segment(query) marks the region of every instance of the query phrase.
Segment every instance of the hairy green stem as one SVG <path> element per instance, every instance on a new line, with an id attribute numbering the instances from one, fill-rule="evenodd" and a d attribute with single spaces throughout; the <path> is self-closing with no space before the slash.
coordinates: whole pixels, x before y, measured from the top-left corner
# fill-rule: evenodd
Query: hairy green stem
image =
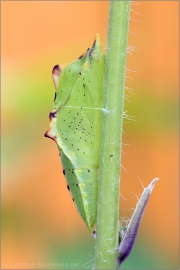
<path id="1" fill-rule="evenodd" d="M 95 269 L 117 269 L 117 251 L 119 238 L 118 234 L 119 228 L 119 200 L 121 153 L 122 137 L 123 112 L 124 102 L 125 75 L 126 67 L 126 59 L 130 6 L 130 1 L 115 1 L 111 0 L 110 2 L 107 43 L 106 50 L 106 59 L 103 92 L 103 100 L 102 107 L 105 109 L 102 114 L 100 152 L 100 169 L 98 183 L 98 201 L 97 224 L 97 232 L 95 262 Z"/>

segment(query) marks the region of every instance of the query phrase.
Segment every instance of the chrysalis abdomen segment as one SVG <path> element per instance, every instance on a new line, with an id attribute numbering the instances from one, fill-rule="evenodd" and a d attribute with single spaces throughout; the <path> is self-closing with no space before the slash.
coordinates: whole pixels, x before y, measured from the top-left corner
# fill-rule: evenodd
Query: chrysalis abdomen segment
<path id="1" fill-rule="evenodd" d="M 76 205 L 79 213 L 83 219 L 90 231 L 93 231 L 93 227 L 96 222 L 97 200 L 97 172 L 98 172 L 97 168 L 74 168 L 71 163 L 65 155 L 64 155 L 61 150 L 61 158 L 65 176 L 67 181 L 68 189 L 69 190 Z"/>

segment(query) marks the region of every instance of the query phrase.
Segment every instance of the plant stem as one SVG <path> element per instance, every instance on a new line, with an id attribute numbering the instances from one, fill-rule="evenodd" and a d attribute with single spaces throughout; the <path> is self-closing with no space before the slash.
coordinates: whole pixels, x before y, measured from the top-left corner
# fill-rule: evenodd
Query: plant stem
<path id="1" fill-rule="evenodd" d="M 103 92 L 103 98 L 102 107 L 108 111 L 102 113 L 100 152 L 100 169 L 98 183 L 98 200 L 97 223 L 96 256 L 95 254 L 95 269 L 117 269 L 117 250 L 119 239 L 119 198 L 121 153 L 122 133 L 124 98 L 125 77 L 126 65 L 126 57 L 129 21 L 130 5 L 130 1 L 115 1 L 111 0 L 110 2 L 107 43 L 106 52 L 106 59 Z"/>

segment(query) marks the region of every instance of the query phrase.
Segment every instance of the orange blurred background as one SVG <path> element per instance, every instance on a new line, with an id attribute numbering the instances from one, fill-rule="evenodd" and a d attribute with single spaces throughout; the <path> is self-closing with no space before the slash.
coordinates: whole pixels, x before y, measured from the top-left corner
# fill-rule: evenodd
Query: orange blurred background
<path id="1" fill-rule="evenodd" d="M 93 42 L 96 33 L 99 33 L 105 51 L 109 1 L 81 1 L 77 2 L 45 1 L 1 1 L 2 22 L 1 26 L 2 40 L 1 46 L 2 82 L 2 239 L 2 269 L 79 269 L 92 268 L 94 255 L 94 241 L 77 212 L 67 190 L 56 145 L 42 136 L 49 127 L 48 115 L 52 108 L 54 95 L 54 89 L 51 76 L 52 69 L 55 64 L 73 61 L 83 53 Z M 178 176 L 178 106 L 179 42 L 178 38 L 179 30 L 179 3 L 174 1 L 145 2 L 141 1 L 132 4 L 129 38 L 129 45 L 134 46 L 134 51 L 127 58 L 127 79 L 126 86 L 133 89 L 132 94 L 126 90 L 125 111 L 137 121 L 124 122 L 122 165 L 128 172 L 122 168 L 121 181 L 121 193 L 127 200 L 121 199 L 121 217 L 126 216 L 131 217 L 132 211 L 137 202 L 136 196 L 130 192 L 141 194 L 143 189 L 138 176 L 146 187 L 154 177 L 159 177 L 141 224 L 139 233 L 131 255 L 123 265 L 121 269 L 178 269 L 179 239 Z"/>

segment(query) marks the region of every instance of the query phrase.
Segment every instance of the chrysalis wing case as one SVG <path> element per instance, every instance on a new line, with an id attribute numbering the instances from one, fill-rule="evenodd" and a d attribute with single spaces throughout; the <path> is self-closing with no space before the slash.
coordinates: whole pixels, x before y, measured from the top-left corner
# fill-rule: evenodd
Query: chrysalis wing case
<path id="1" fill-rule="evenodd" d="M 97 179 L 99 163 L 100 120 L 101 116 L 102 88 L 104 69 L 104 62 L 105 58 L 101 48 L 99 35 L 97 33 L 95 41 L 91 47 L 77 60 L 65 66 L 55 66 L 52 72 L 54 83 L 56 90 L 55 99 L 53 109 L 50 114 L 50 128 L 44 135 L 54 140 L 57 144 L 60 154 L 63 168 L 63 172 L 66 178 L 68 185 L 67 187 L 70 191 L 79 213 L 85 222 L 90 231 L 93 232 L 93 227 L 96 222 L 97 208 L 97 190 L 98 186 Z"/>

